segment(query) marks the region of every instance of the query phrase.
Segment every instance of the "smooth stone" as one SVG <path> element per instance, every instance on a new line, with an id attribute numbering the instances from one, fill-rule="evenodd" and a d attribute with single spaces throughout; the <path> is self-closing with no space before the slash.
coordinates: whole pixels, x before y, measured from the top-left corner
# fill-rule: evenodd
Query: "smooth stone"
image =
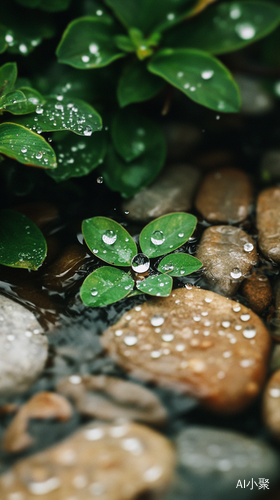
<path id="1" fill-rule="evenodd" d="M 0 361 L 0 397 L 7 397 L 22 393 L 28 389 L 39 376 L 44 368 L 48 353 L 48 342 L 46 337 L 43 332 L 42 328 L 33 314 L 21 305 L 1 295 L 0 298 L 0 350 L 1 354 Z"/>
<path id="2" fill-rule="evenodd" d="M 274 345 L 270 362 L 270 366 L 269 367 L 271 372 L 280 369 L 280 345 L 279 343 L 275 345 Z"/>
<path id="3" fill-rule="evenodd" d="M 201 426 L 190 426 L 178 434 L 176 438 L 176 445 L 179 465 L 185 481 L 188 485 L 189 495 L 186 495 L 187 500 L 225 500 L 236 500 L 252 498 L 258 498 L 258 492 L 259 478 L 268 478 L 268 489 L 279 479 L 279 458 L 276 452 L 267 444 L 258 439 L 254 439 L 238 432 Z M 244 489 L 244 480 L 247 485 Z M 253 477 L 253 489 L 251 489 Z"/>
<path id="4" fill-rule="evenodd" d="M 254 78 L 249 77 L 243 74 L 235 74 L 234 77 L 238 85 L 241 95 L 241 113 L 245 115 L 261 115 L 269 112 L 273 109 L 274 105 L 274 101 L 272 97 L 270 92 L 265 89 L 261 81 Z"/>
<path id="5" fill-rule="evenodd" d="M 148 301 L 139 308 L 127 311 L 117 323 L 106 330 L 101 338 L 101 343 L 115 362 L 134 377 L 160 385 L 194 397 L 209 408 L 217 412 L 230 413 L 241 411 L 254 399 L 261 389 L 265 378 L 271 341 L 268 331 L 258 316 L 250 310 L 242 305 L 212 292 L 187 285 L 187 288 L 176 289 L 168 298 L 155 298 Z"/>
<path id="6" fill-rule="evenodd" d="M 164 407 L 154 393 L 148 389 L 135 383 L 108 376 L 100 375 L 95 376 L 91 375 L 82 375 L 76 374 L 59 380 L 56 386 L 56 390 L 73 401 L 78 411 L 84 415 L 97 418 L 101 420 L 113 420 L 118 419 L 135 420 L 149 423 L 159 425 L 166 423 L 167 417 L 167 413 Z"/>
<path id="7" fill-rule="evenodd" d="M 262 191 L 258 197 L 257 204 L 257 216 L 256 223 L 259 234 L 259 238 L 258 243 L 261 250 L 265 257 L 272 260 L 277 263 L 280 263 L 280 219 L 279 215 L 280 211 L 280 187 L 271 187 Z"/>
<path id="8" fill-rule="evenodd" d="M 277 440 L 280 440 L 280 369 L 276 370 L 268 381 L 267 385 L 266 385 L 263 397 L 263 408 L 262 406 L 263 414 L 263 419 L 265 424 Z"/>
<path id="9" fill-rule="evenodd" d="M 133 220 L 140 220 L 147 221 L 172 212 L 188 212 L 192 206 L 193 202 L 193 198 L 200 179 L 200 171 L 195 167 L 185 164 L 171 165 L 163 171 L 161 175 L 149 186 L 143 189 L 132 198 L 124 202 L 122 207 L 125 213 L 128 212 L 127 217 Z"/>
<path id="10" fill-rule="evenodd" d="M 255 312 L 259 314 L 265 311 L 270 304 L 273 297 L 272 292 L 272 288 L 269 280 L 267 276 L 257 269 L 252 275 L 245 279 L 242 284 L 240 290 L 243 295 L 247 300 L 251 309 Z"/>
<path id="11" fill-rule="evenodd" d="M 81 429 L 62 442 L 44 451 L 19 461 L 7 472 L 0 477 L 1 500 L 13 500 L 17 498 L 24 500 L 31 500 L 39 498 L 46 500 L 68 500 L 72 499 L 85 500 L 93 498 L 99 498 L 103 500 L 134 500 L 146 491 L 150 492 L 152 497 L 164 492 L 172 480 L 175 462 L 175 454 L 171 443 L 163 436 L 151 429 L 142 425 L 133 423 L 120 423 L 108 424 L 101 422 L 94 422 Z"/>
<path id="12" fill-rule="evenodd" d="M 63 251 L 53 263 L 49 265 L 43 278 L 43 282 L 48 289 L 58 291 L 67 290 L 76 284 L 78 280 L 80 280 L 85 277 L 87 272 L 86 265 L 90 258 L 90 257 L 85 248 L 82 245 L 74 244 L 66 247 Z"/>
<path id="13" fill-rule="evenodd" d="M 248 176 L 242 171 L 235 168 L 229 167 L 220 169 L 210 173 L 205 177 L 200 186 L 195 202 L 196 209 L 200 212 L 204 219 L 212 223 L 227 223 L 231 224 L 243 221 L 249 214 L 253 199 L 253 192 L 251 183 Z"/>
<path id="14" fill-rule="evenodd" d="M 203 274 L 205 278 L 215 289 L 219 293 L 226 296 L 234 295 L 242 282 L 250 273 L 254 265 L 257 264 L 258 258 L 255 244 L 251 237 L 245 232 L 237 227 L 231 226 L 213 226 L 206 229 L 203 234 L 197 251 L 196 256 L 203 264 Z M 252 244 L 254 248 L 250 251 L 243 250 L 246 244 Z"/>
<path id="15" fill-rule="evenodd" d="M 165 136 L 167 145 L 167 159 L 171 162 L 184 161 L 186 157 L 190 152 L 197 144 L 201 140 L 202 134 L 198 127 L 196 127 L 190 124 L 174 122 L 168 122 L 163 127 L 163 132 Z"/>
<path id="16" fill-rule="evenodd" d="M 273 318 L 271 322 L 271 327 L 272 325 L 271 332 L 272 334 L 274 339 L 278 342 L 280 342 L 280 277 L 278 276 L 274 285 L 274 298 L 275 306 Z"/>
<path id="17" fill-rule="evenodd" d="M 66 421 L 70 419 L 72 415 L 72 407 L 68 401 L 62 396 L 53 392 L 44 391 L 36 394 L 22 406 L 5 431 L 2 442 L 2 448 L 9 453 L 17 453 L 29 447 L 33 444 L 33 439 L 28 432 L 29 419 L 56 419 L 60 421 Z"/>
<path id="18" fill-rule="evenodd" d="M 260 170 L 261 178 L 266 181 L 270 182 L 271 181 L 278 181 L 280 178 L 280 149 L 272 149 L 274 150 L 269 150 L 265 152 L 260 165 Z"/>

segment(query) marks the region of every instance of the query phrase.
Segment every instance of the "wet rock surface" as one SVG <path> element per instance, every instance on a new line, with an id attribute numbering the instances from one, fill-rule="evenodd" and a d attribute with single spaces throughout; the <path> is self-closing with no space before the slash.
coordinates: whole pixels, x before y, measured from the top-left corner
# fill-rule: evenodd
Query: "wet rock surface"
<path id="1" fill-rule="evenodd" d="M 112 420 L 120 418 L 124 418 L 128 420 L 134 420 L 151 423 L 157 425 L 161 425 L 165 423 L 167 419 L 167 412 L 156 396 L 149 390 L 135 383 L 126 381 L 113 377 L 106 376 L 78 375 L 72 375 L 59 381 L 56 387 L 57 391 L 72 400 L 79 411 L 84 415 L 95 417 L 101 420 Z"/>
<path id="2" fill-rule="evenodd" d="M 279 459 L 276 452 L 261 440 L 251 438 L 236 432 L 200 426 L 190 426 L 179 433 L 176 439 L 176 445 L 181 473 L 185 481 L 185 496 L 181 497 L 193 500 L 197 498 L 204 498 L 205 492 L 205 484 L 207 484 L 207 500 L 214 500 L 227 498 L 233 500 L 245 499 L 255 497 L 258 487 L 260 477 L 267 478 L 269 489 L 277 479 L 279 472 Z M 250 485 L 244 488 L 244 481 Z"/>
<path id="3" fill-rule="evenodd" d="M 49 266 L 44 277 L 44 284 L 50 289 L 58 291 L 71 288 L 79 279 L 86 277 L 87 273 L 86 265 L 90 258 L 85 248 L 81 245 L 74 244 L 67 247 L 62 254 L 58 257 L 56 261 Z"/>
<path id="4" fill-rule="evenodd" d="M 205 177 L 200 186 L 195 202 L 196 208 L 208 222 L 217 223 L 217 222 L 230 224 L 240 222 L 247 218 L 250 211 L 253 198 L 252 185 L 247 175 L 239 169 L 228 167 L 211 172 Z"/>
<path id="5" fill-rule="evenodd" d="M 279 216 L 280 206 L 280 187 L 267 188 L 259 194 L 257 201 L 257 228 L 259 232 L 259 236 L 258 243 L 261 250 L 267 259 L 272 259 L 275 263 L 280 263 L 280 220 Z"/>
<path id="6" fill-rule="evenodd" d="M 46 338 L 40 325 L 33 314 L 21 305 L 1 295 L 0 296 L 0 350 L 1 354 L 0 361 L 0 397 L 9 397 L 26 391 L 33 383 L 43 370 L 47 358 L 48 348 L 48 343 Z"/>
<path id="7" fill-rule="evenodd" d="M 30 419 L 57 419 L 61 421 L 66 421 L 70 419 L 72 415 L 72 408 L 68 401 L 62 396 L 55 393 L 45 391 L 36 394 L 26 403 L 22 406 L 6 430 L 3 437 L 2 446 L 5 451 L 9 453 L 13 453 L 21 451 L 29 447 L 33 444 L 33 439 L 28 433 L 28 424 Z"/>
<path id="8" fill-rule="evenodd" d="M 200 173 L 198 169 L 192 166 L 182 164 L 177 165 L 170 165 L 158 178 L 155 182 L 148 187 L 143 189 L 132 198 L 123 204 L 123 209 L 130 219 L 147 221 L 161 216 L 171 212 L 189 211 L 192 205 L 193 198 L 200 178 Z"/>
<path id="9" fill-rule="evenodd" d="M 242 305 L 211 292 L 193 287 L 174 290 L 170 297 L 164 299 L 156 298 L 147 302 L 141 306 L 128 311 L 116 324 L 105 331 L 101 339 L 102 344 L 117 363 L 125 370 L 140 379 L 156 383 L 196 397 L 205 405 L 215 411 L 228 413 L 240 411 L 254 399 L 263 385 L 270 346 L 270 338 L 267 330 L 257 315 Z"/>
<path id="10" fill-rule="evenodd" d="M 202 235 L 196 256 L 203 264 L 203 274 L 205 278 L 214 288 L 218 292 L 224 295 L 229 296 L 233 295 L 237 290 L 245 277 L 249 275 L 253 267 L 257 262 L 258 258 L 254 242 L 250 236 L 242 230 L 233 226 L 213 226 L 206 229 Z"/>
<path id="11" fill-rule="evenodd" d="M 114 424 L 94 423 L 86 426 L 64 441 L 49 449 L 19 462 L 9 471 L 0 477 L 1 500 L 10 500 L 15 497 L 24 500 L 35 500 L 39 497 L 45 500 L 58 500 L 74 498 L 78 500 L 89 500 L 89 498 L 99 498 L 103 500 L 131 500 L 141 493 L 148 492 L 158 493 L 164 491 L 172 480 L 175 461 L 175 453 L 169 441 L 154 431 L 138 424 Z"/>
<path id="12" fill-rule="evenodd" d="M 280 369 L 278 369 L 270 378 L 265 388 L 263 399 L 263 416 L 265 424 L 274 436 L 280 441 Z"/>
<path id="13" fill-rule="evenodd" d="M 257 270 L 257 271 L 252 273 L 252 275 L 245 279 L 242 284 L 240 290 L 243 295 L 248 301 L 250 308 L 256 313 L 260 314 L 267 309 L 270 304 L 272 300 L 272 288 L 268 277 L 264 274 Z"/>

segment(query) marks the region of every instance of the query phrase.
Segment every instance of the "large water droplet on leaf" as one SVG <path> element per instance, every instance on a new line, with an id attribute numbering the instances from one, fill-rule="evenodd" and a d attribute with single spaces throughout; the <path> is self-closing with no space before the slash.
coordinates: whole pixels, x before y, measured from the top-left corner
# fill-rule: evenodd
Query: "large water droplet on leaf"
<path id="1" fill-rule="evenodd" d="M 132 260 L 131 263 L 132 270 L 138 273 L 142 273 L 147 272 L 150 266 L 150 261 L 148 257 L 144 254 L 142 253 L 138 253 L 140 254 L 135 255 Z"/>
<path id="2" fill-rule="evenodd" d="M 117 238 L 117 234 L 112 230 L 106 230 L 102 236 L 102 239 L 105 244 L 110 245 L 114 244 Z"/>
<path id="3" fill-rule="evenodd" d="M 165 239 L 165 237 L 162 231 L 157 230 L 153 232 L 151 236 L 151 241 L 154 245 L 158 246 L 164 243 Z"/>

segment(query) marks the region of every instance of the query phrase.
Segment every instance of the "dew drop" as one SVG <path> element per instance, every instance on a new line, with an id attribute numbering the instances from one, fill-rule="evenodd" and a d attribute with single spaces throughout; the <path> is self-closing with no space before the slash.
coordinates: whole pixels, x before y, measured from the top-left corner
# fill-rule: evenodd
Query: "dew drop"
<path id="1" fill-rule="evenodd" d="M 138 341 L 138 338 L 136 336 L 130 335 L 128 335 L 124 337 L 124 342 L 127 346 L 131 346 L 135 345 Z"/>
<path id="2" fill-rule="evenodd" d="M 212 70 L 205 70 L 201 73 L 201 77 L 205 80 L 208 80 L 212 78 L 214 74 L 214 71 Z"/>
<path id="3" fill-rule="evenodd" d="M 245 322 L 245 321 L 249 321 L 250 319 L 250 314 L 242 314 L 240 317 L 241 320 Z"/>
<path id="4" fill-rule="evenodd" d="M 132 260 L 131 263 L 132 270 L 138 273 L 142 273 L 147 272 L 150 266 L 150 261 L 148 257 L 144 254 L 142 253 L 138 253 L 140 254 L 135 255 Z"/>
<path id="5" fill-rule="evenodd" d="M 96 288 L 93 288 L 91 291 L 91 295 L 93 296 L 97 296 L 98 294 L 98 292 Z"/>
<path id="6" fill-rule="evenodd" d="M 229 328 L 230 326 L 230 321 L 224 321 L 223 320 L 222 325 L 224 328 Z"/>
<path id="7" fill-rule="evenodd" d="M 163 316 L 157 314 L 153 316 L 150 321 L 152 326 L 157 327 L 161 326 L 164 322 L 165 320 Z"/>
<path id="8" fill-rule="evenodd" d="M 230 276 L 234 279 L 237 279 L 241 277 L 242 275 L 242 274 L 241 270 L 237 267 L 236 267 L 230 272 Z"/>
<path id="9" fill-rule="evenodd" d="M 154 245 L 158 246 L 163 244 L 165 240 L 165 237 L 162 231 L 156 230 L 158 231 L 154 231 L 151 236 L 151 241 Z"/>
<path id="10" fill-rule="evenodd" d="M 240 6 L 234 5 L 233 5 L 230 10 L 230 15 L 231 19 L 239 19 L 241 15 L 241 11 L 239 7 Z"/>
<path id="11" fill-rule="evenodd" d="M 254 249 L 254 245 L 251 243 L 248 243 L 244 244 L 244 251 L 246 252 L 250 252 Z"/>
<path id="12" fill-rule="evenodd" d="M 81 58 L 84 63 L 90 62 L 88 61 L 90 60 L 89 56 L 85 55 L 84 54 Z"/>
<path id="13" fill-rule="evenodd" d="M 106 230 L 102 236 L 102 239 L 105 244 L 110 245 L 111 245 L 115 243 L 117 238 L 117 234 L 112 230 Z"/>
<path id="14" fill-rule="evenodd" d="M 35 156 L 37 160 L 38 158 L 38 160 L 41 159 L 43 157 L 43 153 L 40 151 L 38 152 L 37 152 Z"/>
<path id="15" fill-rule="evenodd" d="M 161 337 L 164 342 L 170 342 L 174 339 L 174 335 L 170 333 L 171 334 L 165 333 L 167 334 L 163 334 L 162 337 Z"/>
<path id="16" fill-rule="evenodd" d="M 178 237 L 182 238 L 183 236 L 184 238 L 184 233 L 182 232 L 181 231 L 178 235 Z"/>
<path id="17" fill-rule="evenodd" d="M 99 48 L 97 44 L 93 43 L 89 45 L 89 52 L 92 54 L 97 54 L 99 50 Z"/>
<path id="18" fill-rule="evenodd" d="M 26 153 L 27 152 L 27 148 L 25 147 L 24 146 L 21 150 L 22 153 Z"/>
<path id="19" fill-rule="evenodd" d="M 248 339 L 252 339 L 253 338 L 256 336 L 256 330 L 254 328 L 247 326 L 249 327 L 246 327 L 243 331 L 243 336 Z"/>
<path id="20" fill-rule="evenodd" d="M 103 182 L 103 177 L 101 176 L 99 177 L 98 177 L 96 181 L 97 181 L 98 184 L 102 184 Z"/>
<path id="21" fill-rule="evenodd" d="M 239 305 L 235 305 L 237 306 L 233 306 L 233 311 L 235 312 L 239 312 L 241 310 L 241 306 Z"/>
<path id="22" fill-rule="evenodd" d="M 243 40 L 249 40 L 253 38 L 255 36 L 256 32 L 256 31 L 253 25 L 249 23 L 238 23 L 235 28 L 235 30 L 238 36 Z"/>
<path id="23" fill-rule="evenodd" d="M 269 395 L 274 398 L 280 398 L 280 388 L 271 388 L 269 391 Z"/>

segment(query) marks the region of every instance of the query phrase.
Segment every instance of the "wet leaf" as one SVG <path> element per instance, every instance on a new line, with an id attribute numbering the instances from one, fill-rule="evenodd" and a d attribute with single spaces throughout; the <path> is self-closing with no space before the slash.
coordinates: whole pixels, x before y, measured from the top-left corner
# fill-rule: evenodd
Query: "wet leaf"
<path id="1" fill-rule="evenodd" d="M 36 225 L 28 217 L 16 211 L 7 209 L 5 210 L 0 210 L 0 264 L 7 266 L 35 270 L 39 268 L 46 256 L 47 250 L 47 245 L 44 236 Z"/>
<path id="2" fill-rule="evenodd" d="M 131 103 L 140 102 L 150 99 L 156 95 L 164 86 L 164 82 L 156 76 L 148 72 L 144 63 L 136 60 L 126 66 L 119 80 L 117 90 L 117 95 L 120 106 L 123 107 Z"/>
<path id="3" fill-rule="evenodd" d="M 105 306 L 120 300 L 128 295 L 133 288 L 134 282 L 129 274 L 119 269 L 107 266 L 104 266 L 96 270 L 87 277 L 83 283 L 80 292 L 81 298 L 85 305 L 93 307 Z"/>
<path id="4" fill-rule="evenodd" d="M 89 16 L 76 19 L 70 23 L 63 34 L 62 38 L 56 52 L 60 63 L 68 64 L 76 68 L 84 69 L 95 68 L 105 66 L 117 59 L 124 56 L 118 49 L 114 43 L 114 37 L 117 33 L 113 20 L 107 16 L 105 17 L 91 17 Z"/>
<path id="5" fill-rule="evenodd" d="M 17 67 L 16 63 L 7 63 L 0 67 L 0 96 L 4 95 L 11 91 L 16 81 L 17 75 Z"/>
<path id="6" fill-rule="evenodd" d="M 137 28 L 143 31 L 144 35 L 150 35 L 155 28 L 162 30 L 168 28 L 181 20 L 194 6 L 197 3 L 196 0 L 173 0 L 153 0 L 152 2 L 149 0 L 139 0 L 135 1 L 127 0 L 104 0 L 107 5 L 111 7 L 117 17 L 126 28 Z"/>
<path id="7" fill-rule="evenodd" d="M 46 168 L 56 168 L 57 165 L 55 153 L 51 146 L 46 142 L 44 138 L 22 126 L 14 123 L 5 122 L 0 125 L 0 152 L 24 164 Z"/>
<path id="8" fill-rule="evenodd" d="M 197 4 L 191 12 L 191 15 L 196 15 L 206 8 L 207 7 L 212 3 L 218 0 L 198 0 L 197 3 Z"/>
<path id="9" fill-rule="evenodd" d="M 149 295 L 165 297 L 170 295 L 172 289 L 173 281 L 169 275 L 163 274 L 161 275 L 156 275 L 150 276 L 136 285 L 138 290 Z"/>
<path id="10" fill-rule="evenodd" d="M 158 270 L 171 276 L 178 277 L 185 276 L 190 274 L 196 271 L 202 267 L 202 263 L 196 258 L 188 254 L 184 253 L 173 253 L 163 258 L 158 266 Z"/>
<path id="11" fill-rule="evenodd" d="M 278 26 L 280 19 L 280 10 L 278 6 L 269 2 L 253 1 L 235 2 L 224 2 L 216 4 L 207 9 L 200 15 L 195 18 L 191 19 L 189 23 L 177 27 L 168 33 L 164 42 L 165 46 L 172 47 L 187 47 L 200 49 L 215 54 L 221 54 L 239 49 L 265 36 Z"/>
<path id="12" fill-rule="evenodd" d="M 102 119 L 92 106 L 79 99 L 61 96 L 48 96 L 44 105 L 37 105 L 35 113 L 25 116 L 16 119 L 16 122 L 25 126 L 30 129 L 39 133 L 65 130 L 69 130 L 79 135 L 90 136 L 94 132 L 102 128 Z"/>
<path id="13" fill-rule="evenodd" d="M 17 115 L 32 113 L 36 110 L 37 106 L 42 104 L 46 101 L 41 94 L 35 90 L 31 88 L 26 87 L 22 87 L 3 96 L 0 101 L 0 109 L 4 109 L 4 110 Z"/>
<path id="14" fill-rule="evenodd" d="M 46 173 L 56 181 L 59 182 L 64 181 L 72 177 L 80 177 L 88 174 L 102 163 L 106 152 L 106 142 L 104 132 L 98 132 L 90 137 L 83 139 L 79 136 L 73 135 L 69 133 L 61 141 L 51 143 L 56 153 L 58 164 L 56 170 L 48 170 Z"/>
<path id="15" fill-rule="evenodd" d="M 151 58 L 148 68 L 151 72 L 160 76 L 168 82 L 180 90 L 190 98 L 197 103 L 219 112 L 237 112 L 240 107 L 240 97 L 237 85 L 228 69 L 222 63 L 212 56 L 202 51 L 191 49 L 166 49 L 160 51 Z"/>
<path id="16" fill-rule="evenodd" d="M 151 258 L 157 257 L 171 252 L 183 245 L 189 238 L 192 234 L 196 226 L 197 221 L 196 217 L 190 214 L 177 212 L 179 213 L 168 214 L 154 220 L 144 227 L 140 234 L 139 239 L 140 246 L 144 254 Z"/>
<path id="17" fill-rule="evenodd" d="M 131 107 L 120 111 L 114 116 L 112 123 L 111 133 L 114 146 L 119 155 L 127 162 L 129 162 L 141 156 L 145 152 L 154 147 L 154 145 L 164 140 L 161 130 L 158 126 L 157 123 L 143 115 L 137 109 Z"/>
<path id="18" fill-rule="evenodd" d="M 95 217 L 84 220 L 82 224 L 82 231 L 86 244 L 95 256 L 106 262 L 116 266 L 128 267 L 130 265 L 132 257 L 137 254 L 137 248 L 135 243 L 127 231 L 119 224 L 111 219 L 104 217 Z"/>
<path id="19" fill-rule="evenodd" d="M 107 185 L 111 190 L 120 192 L 124 198 L 128 198 L 134 195 L 142 188 L 150 184 L 157 176 L 164 164 L 166 153 L 166 146 L 165 141 L 162 135 L 155 136 L 156 140 L 153 146 L 148 149 L 139 157 L 129 163 L 127 163 L 116 153 L 112 147 L 108 147 L 108 152 L 105 158 L 104 165 L 102 169 L 102 174 Z"/>

